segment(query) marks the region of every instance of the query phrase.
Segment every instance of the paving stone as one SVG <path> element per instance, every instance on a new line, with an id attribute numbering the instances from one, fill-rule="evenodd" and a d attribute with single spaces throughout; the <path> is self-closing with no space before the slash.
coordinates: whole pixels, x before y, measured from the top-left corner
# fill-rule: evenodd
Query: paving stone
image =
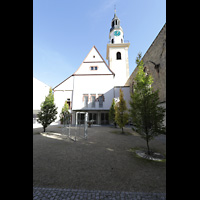
<path id="1" fill-rule="evenodd" d="M 33 187 L 33 199 L 36 200 L 44 200 L 48 199 L 53 200 L 71 200 L 88 199 L 95 200 L 93 199 L 100 200 L 118 200 L 116 199 L 124 200 L 122 199 L 131 200 L 166 200 L 166 194 L 164 193 L 154 193 L 134 192 L 107 191 L 93 190 L 86 190 L 70 189 L 50 188 L 45 188 Z"/>

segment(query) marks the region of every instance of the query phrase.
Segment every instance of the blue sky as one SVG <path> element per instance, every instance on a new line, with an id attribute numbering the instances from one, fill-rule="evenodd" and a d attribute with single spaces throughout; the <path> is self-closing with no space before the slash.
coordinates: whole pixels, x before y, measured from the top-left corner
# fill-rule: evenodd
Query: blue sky
<path id="1" fill-rule="evenodd" d="M 75 72 L 89 52 L 94 44 L 107 63 L 106 56 L 106 49 L 109 38 L 109 31 L 111 27 L 111 22 L 114 15 L 114 5 L 116 5 L 116 13 L 120 20 L 121 27 L 123 28 L 124 34 L 124 39 L 130 41 L 129 54 L 129 67 L 130 75 L 136 67 L 135 60 L 138 52 L 142 52 L 142 56 L 143 56 L 165 23 L 166 21 L 166 0 L 33 0 L 33 76 L 39 80 L 52 87 L 54 87 L 60 83 Z"/>

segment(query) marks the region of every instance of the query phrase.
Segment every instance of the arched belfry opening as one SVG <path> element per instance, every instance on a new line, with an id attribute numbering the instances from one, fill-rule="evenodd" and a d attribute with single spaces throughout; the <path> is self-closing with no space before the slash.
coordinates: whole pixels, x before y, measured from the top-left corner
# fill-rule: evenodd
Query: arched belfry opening
<path id="1" fill-rule="evenodd" d="M 116 57 L 117 60 L 121 60 L 121 52 L 117 52 Z"/>

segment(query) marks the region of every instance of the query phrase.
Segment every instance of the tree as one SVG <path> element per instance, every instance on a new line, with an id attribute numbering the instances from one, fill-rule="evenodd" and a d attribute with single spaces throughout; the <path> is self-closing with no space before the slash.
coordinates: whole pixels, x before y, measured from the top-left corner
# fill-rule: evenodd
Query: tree
<path id="1" fill-rule="evenodd" d="M 48 96 L 45 97 L 45 101 L 41 103 L 41 109 L 39 113 L 37 114 L 38 118 L 37 121 L 42 124 L 44 131 L 45 132 L 46 127 L 50 125 L 50 124 L 56 120 L 57 108 L 54 103 L 54 96 L 51 88 L 50 88 Z"/>
<path id="2" fill-rule="evenodd" d="M 67 116 L 69 113 L 68 108 L 69 110 L 69 106 L 66 100 L 62 109 L 59 117 L 60 117 L 61 124 L 66 120 Z"/>
<path id="3" fill-rule="evenodd" d="M 109 112 L 109 121 L 112 123 L 114 123 L 116 129 L 115 113 L 115 102 L 114 98 L 113 98 L 111 106 Z"/>
<path id="4" fill-rule="evenodd" d="M 152 87 L 151 86 L 153 82 L 153 80 L 152 76 L 145 73 L 143 65 L 144 65 L 143 61 L 141 59 L 141 53 L 139 53 L 137 59 L 136 57 L 136 62 L 138 69 L 138 71 L 135 78 L 135 83 L 133 87 L 133 94 L 131 94 L 130 107 L 131 107 L 130 111 L 130 115 L 134 124 L 134 126 L 133 130 L 137 131 L 141 136 L 142 138 L 146 140 L 147 143 L 148 155 L 150 155 L 149 142 L 151 140 L 157 135 L 165 133 L 165 128 L 163 122 L 165 113 L 165 109 L 164 108 L 159 106 L 159 99 L 158 90 L 154 91 Z"/>
<path id="5" fill-rule="evenodd" d="M 115 120 L 117 124 L 118 124 L 121 129 L 122 127 L 122 134 L 124 133 L 123 130 L 123 128 L 128 121 L 129 116 L 127 112 L 127 109 L 126 102 L 123 97 L 123 92 L 120 88 L 120 94 L 119 101 L 115 106 Z"/>

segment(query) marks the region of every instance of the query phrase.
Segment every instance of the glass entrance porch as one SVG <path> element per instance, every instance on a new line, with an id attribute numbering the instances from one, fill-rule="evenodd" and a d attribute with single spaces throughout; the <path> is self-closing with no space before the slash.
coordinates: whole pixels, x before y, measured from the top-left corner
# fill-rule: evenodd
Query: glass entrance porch
<path id="1" fill-rule="evenodd" d="M 97 117 L 97 113 L 89 113 L 89 121 L 93 120 L 92 123 L 93 124 L 98 124 Z"/>
<path id="2" fill-rule="evenodd" d="M 101 123 L 102 125 L 106 125 L 109 124 L 109 118 L 108 113 L 101 113 Z"/>
<path id="3" fill-rule="evenodd" d="M 109 123 L 109 113 L 105 111 L 103 112 L 104 111 L 97 112 L 99 111 L 94 112 L 96 111 L 87 111 L 88 113 L 88 121 L 90 121 L 93 123 L 91 124 L 104 125 L 108 125 Z M 78 123 L 80 124 L 84 124 L 84 114 L 82 113 L 78 113 L 77 118 L 78 116 Z"/>

